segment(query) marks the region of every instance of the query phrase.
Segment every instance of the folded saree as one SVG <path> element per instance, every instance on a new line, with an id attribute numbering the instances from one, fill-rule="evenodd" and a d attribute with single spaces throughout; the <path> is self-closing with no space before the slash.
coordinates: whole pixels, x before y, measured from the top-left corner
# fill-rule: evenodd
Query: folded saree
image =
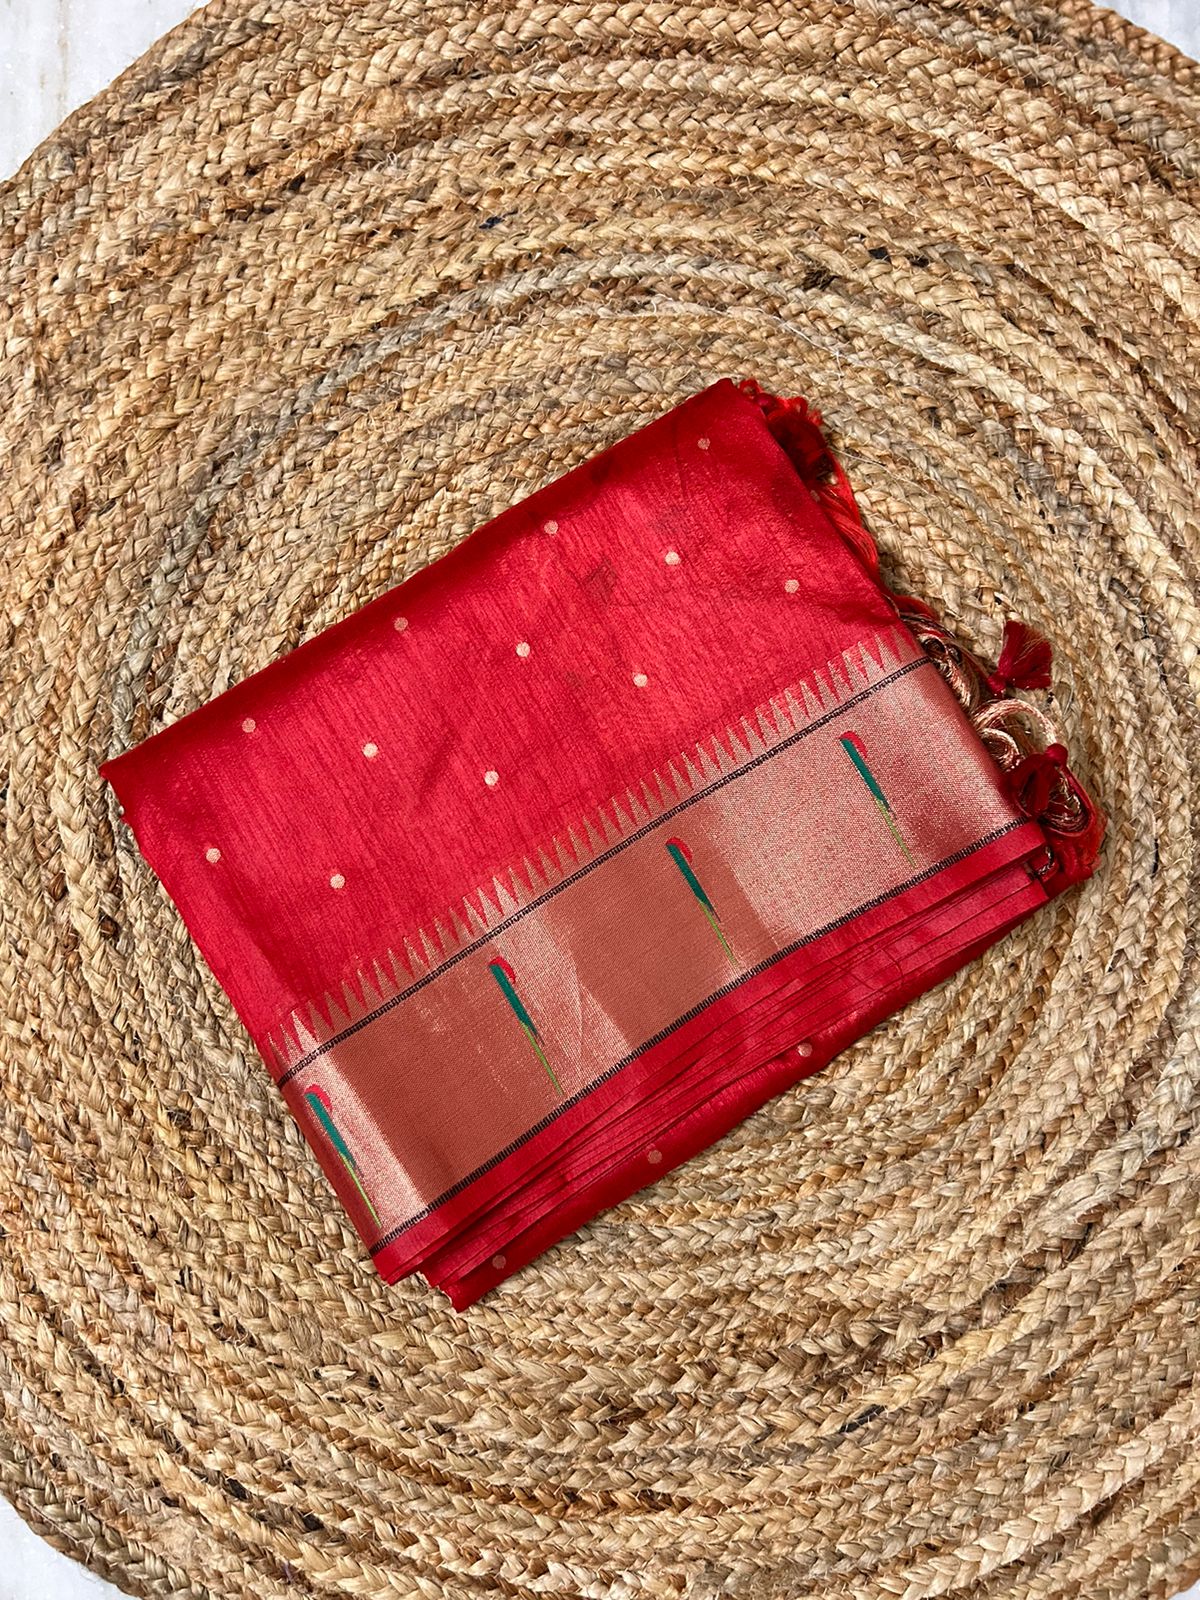
<path id="1" fill-rule="evenodd" d="M 807 405 L 725 380 L 697 394 L 504 513 L 413 578 L 103 766 L 139 844 L 239 1014 L 385 1279 L 419 1271 L 462 1308 L 593 1216 L 695 1154 L 1092 870 L 1104 827 L 1044 713 L 1012 692 L 1049 684 L 1049 646 L 1010 619 L 1000 660 L 990 671 L 920 601 L 888 591 L 847 481 Z"/>

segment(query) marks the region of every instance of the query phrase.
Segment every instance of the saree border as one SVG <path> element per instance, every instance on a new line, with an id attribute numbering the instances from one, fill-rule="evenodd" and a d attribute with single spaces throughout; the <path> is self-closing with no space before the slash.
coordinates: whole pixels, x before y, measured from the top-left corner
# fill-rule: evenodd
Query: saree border
<path id="1" fill-rule="evenodd" d="M 1024 860 L 1010 862 L 1010 888 L 989 906 L 989 921 L 968 944 L 955 943 L 928 966 L 908 973 L 904 982 L 872 991 L 870 1001 L 847 1010 L 811 1057 L 802 1060 L 793 1048 L 765 1058 L 715 1095 L 693 1102 L 667 1126 L 654 1129 L 657 1164 L 650 1168 L 645 1161 L 628 1157 L 569 1192 L 562 1203 L 538 1214 L 512 1238 L 506 1238 L 500 1252 L 459 1265 L 462 1253 L 455 1235 L 425 1252 L 417 1266 L 399 1264 L 393 1272 L 386 1251 L 375 1257 L 376 1268 L 390 1282 L 415 1269 L 447 1294 L 456 1310 L 465 1308 L 602 1212 L 628 1199 L 732 1132 L 770 1100 L 823 1069 L 830 1061 L 918 994 L 940 982 L 983 953 L 1012 928 L 1039 909 L 1048 898 L 1035 877 L 1027 873 Z"/>
<path id="2" fill-rule="evenodd" d="M 373 1258 L 379 1254 L 523 1148 L 636 1061 L 649 1054 L 722 999 L 761 976 L 790 957 L 947 871 L 1019 830 L 1030 832 L 1028 849 L 1035 849 L 1043 842 L 1040 827 L 1024 818 L 1016 818 L 908 879 L 796 939 L 710 993 L 558 1105 L 516 1139 L 461 1178 L 417 1212 L 388 1231 L 369 1250 Z M 1045 902 L 1044 892 L 1034 897 L 1035 905 Z"/>

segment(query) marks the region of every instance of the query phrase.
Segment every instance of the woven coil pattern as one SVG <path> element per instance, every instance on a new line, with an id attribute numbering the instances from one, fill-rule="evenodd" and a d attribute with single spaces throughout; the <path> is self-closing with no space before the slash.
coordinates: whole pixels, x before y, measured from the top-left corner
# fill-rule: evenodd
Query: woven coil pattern
<path id="1" fill-rule="evenodd" d="M 1167 1596 L 1200 1570 L 1200 1172 L 1196 917 L 1200 68 L 1084 0 L 809 0 L 756 6 L 384 0 L 215 0 L 62 127 L 0 194 L 4 839 L 0 1484 L 36 1528 L 136 1594 L 159 1597 L 363 1596 L 880 1600 Z M 1022 615 L 1055 644 L 1055 693 L 1039 696 L 1111 821 L 1099 874 L 706 1154 L 582 1231 L 463 1319 L 419 1283 L 380 1284 L 245 1037 L 121 824 L 96 764 L 366 602 L 522 495 L 718 376 L 743 374 L 819 404 L 881 546 L 888 581 L 937 605 L 992 660 L 1006 614 Z"/>

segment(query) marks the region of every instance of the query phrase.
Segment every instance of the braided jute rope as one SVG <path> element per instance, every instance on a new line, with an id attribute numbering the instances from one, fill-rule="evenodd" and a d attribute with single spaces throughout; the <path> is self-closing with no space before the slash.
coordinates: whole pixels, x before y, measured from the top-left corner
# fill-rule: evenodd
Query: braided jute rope
<path id="1" fill-rule="evenodd" d="M 1200 269 L 1200 68 L 1084 0 L 800 0 L 755 4 L 215 0 L 62 127 L 0 194 L 4 832 L 0 1487 L 47 1537 L 141 1596 L 883 1600 L 1166 1596 L 1200 1573 L 1200 1067 L 1195 1030 Z M 818 404 L 899 592 L 924 597 L 992 662 L 1006 615 L 1021 616 L 1054 643 L 1054 691 L 1034 693 L 1111 822 L 1098 873 L 722 1143 L 574 1236 L 463 1318 L 415 1279 L 390 1290 L 374 1274 L 240 1027 L 122 826 L 96 764 L 347 614 L 522 495 L 718 376 L 743 376 Z"/>

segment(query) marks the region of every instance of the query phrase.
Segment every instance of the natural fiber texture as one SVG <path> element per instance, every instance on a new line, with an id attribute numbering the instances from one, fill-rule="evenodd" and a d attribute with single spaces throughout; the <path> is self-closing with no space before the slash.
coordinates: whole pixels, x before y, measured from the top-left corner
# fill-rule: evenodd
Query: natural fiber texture
<path id="1" fill-rule="evenodd" d="M 1200 1570 L 1200 1160 L 1195 951 L 1198 577 L 1195 356 L 1200 316 L 1200 72 L 1190 61 L 1085 3 L 828 0 L 736 10 L 647 3 L 426 7 L 400 0 L 217 0 L 58 131 L 2 195 L 5 362 L 0 377 L 7 817 L 0 1480 L 35 1527 L 138 1594 L 729 1597 L 1166 1596 Z M 900 591 L 926 597 L 993 661 L 1008 612 L 1043 629 L 1055 646 L 1054 718 L 1111 824 L 1098 875 L 718 1145 L 573 1238 L 461 1320 L 416 1284 L 380 1284 L 243 1033 L 122 827 L 96 764 L 381 592 L 488 516 L 716 376 L 745 374 L 820 405 Z"/>

